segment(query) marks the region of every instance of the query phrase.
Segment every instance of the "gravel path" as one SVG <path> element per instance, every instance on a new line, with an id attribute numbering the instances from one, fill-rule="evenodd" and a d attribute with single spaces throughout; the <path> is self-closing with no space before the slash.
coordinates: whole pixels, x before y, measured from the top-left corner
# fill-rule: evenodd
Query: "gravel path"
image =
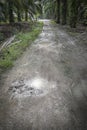
<path id="1" fill-rule="evenodd" d="M 26 51 L 21 58 L 16 61 L 14 67 L 6 73 L 2 75 L 2 79 L 0 81 L 0 85 L 1 89 L 0 94 L 0 130 L 87 130 L 87 68 L 87 53 L 84 48 L 83 48 L 72 39 L 66 32 L 61 29 L 56 25 L 51 24 L 50 20 L 43 20 L 44 24 L 43 31 L 34 43 Z"/>

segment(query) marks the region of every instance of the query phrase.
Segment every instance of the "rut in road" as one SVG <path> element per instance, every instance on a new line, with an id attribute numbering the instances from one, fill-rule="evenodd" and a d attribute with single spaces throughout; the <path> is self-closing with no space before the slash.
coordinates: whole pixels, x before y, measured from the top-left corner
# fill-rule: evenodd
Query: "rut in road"
<path id="1" fill-rule="evenodd" d="M 43 31 L 34 43 L 26 51 L 21 58 L 17 60 L 13 68 L 3 75 L 3 79 L 1 83 L 0 101 L 3 101 L 0 110 L 0 130 L 87 130 L 87 113 L 86 94 L 87 90 L 86 89 L 86 77 L 84 81 L 79 75 L 79 71 L 82 66 L 83 70 L 86 67 L 87 63 L 79 54 L 79 49 L 76 45 L 73 39 L 56 25 L 52 25 L 49 20 L 44 20 L 44 24 Z M 82 63 L 76 64 L 82 59 L 83 61 Z M 69 67 L 66 67 L 66 61 L 68 65 L 69 63 Z M 76 73 L 72 73 L 71 68 Z M 66 76 L 68 72 L 69 76 Z M 81 88 L 81 84 L 82 86 L 84 89 Z M 75 64 L 74 62 L 75 59 Z M 74 74 L 74 79 L 73 77 Z"/>

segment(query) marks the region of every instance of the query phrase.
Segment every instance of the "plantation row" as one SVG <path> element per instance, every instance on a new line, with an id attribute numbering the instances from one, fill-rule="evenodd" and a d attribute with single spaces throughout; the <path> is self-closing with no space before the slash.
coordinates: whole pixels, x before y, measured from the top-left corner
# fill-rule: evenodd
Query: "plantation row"
<path id="1" fill-rule="evenodd" d="M 41 5 L 39 0 L 38 1 L 34 0 L 0 0 L 0 22 L 7 22 L 12 23 L 16 21 L 20 22 L 20 21 L 24 20 L 27 21 L 29 17 L 31 19 L 35 17 L 33 16 L 37 16 L 40 11 L 41 13 Z"/>
<path id="2" fill-rule="evenodd" d="M 62 25 L 69 24 L 71 28 L 72 26 L 73 28 L 76 27 L 77 23 L 81 23 L 82 24 L 87 25 L 87 0 L 45 0 L 44 3 L 44 7 L 45 13 L 44 17 L 52 18 L 56 20 L 58 22 L 56 23 L 61 23 Z"/>
<path id="3" fill-rule="evenodd" d="M 21 21 L 23 20 L 27 21 L 29 17 L 29 19 L 31 19 L 39 17 L 42 18 L 51 18 L 56 20 L 58 22 L 56 23 L 61 23 L 62 25 L 69 24 L 71 28 L 72 27 L 76 27 L 77 23 L 81 23 L 82 24 L 87 25 L 87 0 L 0 0 L 0 22 L 7 22 L 12 23 L 16 21 L 20 22 Z"/>

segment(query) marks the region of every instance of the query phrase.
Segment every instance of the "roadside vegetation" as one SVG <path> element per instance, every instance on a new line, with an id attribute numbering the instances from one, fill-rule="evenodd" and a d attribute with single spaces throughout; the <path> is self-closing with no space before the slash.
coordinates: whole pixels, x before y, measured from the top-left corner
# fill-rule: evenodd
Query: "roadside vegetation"
<path id="1" fill-rule="evenodd" d="M 8 68 L 13 66 L 14 62 L 14 60 L 16 60 L 20 55 L 21 57 L 21 55 L 31 43 L 35 40 L 42 30 L 43 24 L 44 23 L 38 22 L 31 24 L 32 28 L 31 27 L 31 31 L 26 30 L 19 32 L 16 36 L 14 40 L 11 45 L 7 47 L 2 50 L 0 54 L 0 71 L 6 70 Z M 17 42 L 18 41 L 20 42 Z"/>
<path id="2" fill-rule="evenodd" d="M 41 1 L 39 0 L 35 1 L 37 0 L 0 0 L 0 72 L 1 72 L 13 66 L 14 62 L 26 49 L 37 37 L 40 33 L 42 29 L 43 25 L 43 23 L 39 22 L 37 22 L 37 17 L 39 17 L 41 15 L 42 11 Z M 10 43 L 9 45 L 7 41 L 12 37 L 15 37 Z M 4 48 L 3 46 L 6 41 L 6 45 Z"/>

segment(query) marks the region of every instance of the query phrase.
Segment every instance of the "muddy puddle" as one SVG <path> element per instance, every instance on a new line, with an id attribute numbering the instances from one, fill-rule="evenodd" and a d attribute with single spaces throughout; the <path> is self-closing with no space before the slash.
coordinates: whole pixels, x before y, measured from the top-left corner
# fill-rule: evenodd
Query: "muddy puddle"
<path id="1" fill-rule="evenodd" d="M 9 95 L 10 93 L 11 98 L 22 98 L 30 96 L 42 96 L 46 95 L 50 90 L 51 92 L 51 89 L 56 87 L 56 83 L 47 81 L 46 79 L 43 79 L 39 77 L 35 77 L 35 78 L 27 80 L 26 79 L 17 81 L 13 81 L 11 85 L 8 90 Z"/>

